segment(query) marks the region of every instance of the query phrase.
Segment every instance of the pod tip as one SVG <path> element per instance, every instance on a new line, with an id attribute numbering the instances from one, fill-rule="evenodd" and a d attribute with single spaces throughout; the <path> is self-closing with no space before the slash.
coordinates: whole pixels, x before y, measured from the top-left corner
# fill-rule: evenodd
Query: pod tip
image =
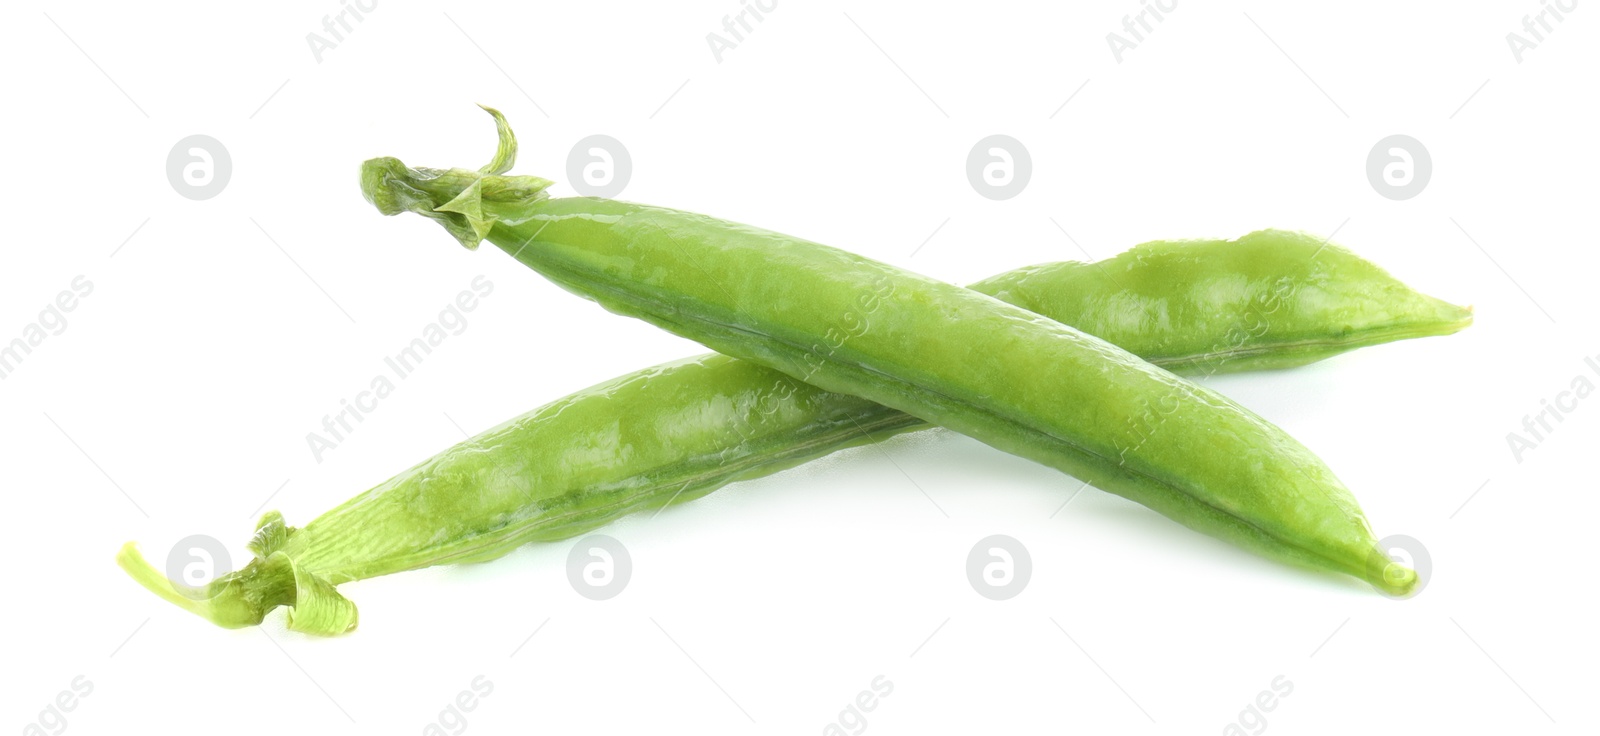
<path id="1" fill-rule="evenodd" d="M 1420 581 L 1420 577 L 1416 571 L 1400 563 L 1391 561 L 1383 567 L 1377 586 L 1387 595 L 1397 598 L 1408 598 L 1417 591 Z"/>

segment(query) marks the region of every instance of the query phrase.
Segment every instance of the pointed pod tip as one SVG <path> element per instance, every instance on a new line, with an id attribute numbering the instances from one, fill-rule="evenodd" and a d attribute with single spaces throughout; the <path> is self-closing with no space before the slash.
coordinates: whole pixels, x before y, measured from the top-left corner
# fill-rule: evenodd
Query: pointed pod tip
<path id="1" fill-rule="evenodd" d="M 1473 324 L 1475 319 L 1475 309 L 1474 305 L 1459 306 L 1454 305 L 1455 319 L 1449 326 L 1452 333 L 1465 329 Z"/>
<path id="2" fill-rule="evenodd" d="M 1428 556 L 1418 543 L 1407 546 L 1406 542 L 1416 543 L 1408 538 L 1396 536 L 1381 542 L 1374 542 L 1367 552 L 1366 562 L 1358 576 L 1382 594 L 1395 599 L 1408 599 L 1418 594 L 1428 582 L 1427 577 L 1432 568 Z M 1392 555 L 1391 549 L 1406 551 L 1404 555 L 1398 558 Z"/>
<path id="3" fill-rule="evenodd" d="M 1378 586 L 1387 595 L 1397 598 L 1408 598 L 1417 592 L 1421 579 L 1416 571 L 1398 562 L 1391 562 L 1383 568 Z"/>

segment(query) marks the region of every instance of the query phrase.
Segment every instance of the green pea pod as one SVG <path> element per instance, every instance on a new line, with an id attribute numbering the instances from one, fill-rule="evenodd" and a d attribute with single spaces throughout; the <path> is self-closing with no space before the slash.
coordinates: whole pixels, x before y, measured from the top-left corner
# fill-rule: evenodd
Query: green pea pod
<path id="1" fill-rule="evenodd" d="M 1231 241 L 1205 240 L 1148 242 L 1090 267 L 1068 268 L 1050 264 L 1000 274 L 967 287 L 1043 315 L 1075 315 L 1065 323 L 1102 338 L 1169 370 L 1199 374 L 1292 367 L 1318 361 L 1353 349 L 1403 339 L 1450 334 L 1472 323 L 1471 310 L 1416 292 L 1374 264 L 1345 249 L 1309 235 L 1265 229 Z"/>
<path id="2" fill-rule="evenodd" d="M 356 624 L 356 607 L 333 589 L 340 583 L 440 564 L 494 559 L 525 543 L 567 539 L 631 513 L 689 501 L 735 481 L 771 474 L 832 452 L 930 426 L 914 417 L 853 396 L 827 392 L 756 364 L 713 354 L 645 369 L 581 391 L 480 434 L 354 498 L 299 529 L 288 527 L 276 511 L 264 516 L 250 547 L 257 557 L 242 569 L 196 589 L 175 584 L 146 562 L 130 541 L 117 560 L 137 581 L 160 596 L 227 628 L 256 625 L 271 608 L 290 605 L 289 627 L 323 636 L 346 632 Z M 1021 269 L 981 283 L 1003 283 L 1012 275 L 1027 275 L 1030 298 L 1046 317 L 1102 325 L 1108 340 L 1131 343 L 1168 333 L 1160 301 L 1141 301 L 1147 319 L 1133 319 L 1097 263 L 1065 262 Z M 1177 371 L 1231 367 L 1231 361 L 1247 360 L 1259 368 L 1279 352 L 1298 362 L 1295 344 L 1274 346 L 1275 332 L 1243 333 L 1237 345 L 1220 329 L 1213 340 L 1194 340 L 1195 353 L 1170 352 L 1153 360 Z M 1191 252 L 1202 260 L 1238 248 L 1266 258 L 1279 244 L 1259 239 L 1235 243 L 1194 241 L 1139 246 Z M 1338 313 L 1327 304 L 1285 303 L 1282 318 Z M 1192 280 L 1169 286 L 1166 298 L 1181 302 L 1197 300 L 1204 283 Z M 1048 299 L 1053 283 L 1085 292 L 1087 299 Z M 1414 328 L 1443 334 L 1452 326 L 1418 318 Z M 1290 289 L 1306 286 L 1305 270 L 1285 269 Z M 1118 278 L 1136 280 L 1142 267 L 1135 263 Z M 1342 328 L 1330 321 L 1325 332 Z M 1226 267 L 1213 275 L 1227 279 Z"/>
<path id="3" fill-rule="evenodd" d="M 1351 493 L 1314 454 L 1267 421 L 1215 392 L 1188 382 L 1100 339 L 996 299 L 810 241 L 687 212 L 596 198 L 549 198 L 542 179 L 453 170 L 410 170 L 394 158 L 380 158 L 363 165 L 363 194 L 384 214 L 412 211 L 436 219 L 469 249 L 486 238 L 550 280 L 617 313 L 640 318 L 727 355 L 758 363 L 825 390 L 858 396 L 974 437 L 999 449 L 1049 465 L 1155 509 L 1180 523 L 1283 561 L 1352 574 L 1393 595 L 1407 595 L 1417 584 L 1416 572 L 1386 557 Z M 505 171 L 510 161 L 498 160 L 485 171 Z"/>
<path id="4" fill-rule="evenodd" d="M 356 625 L 356 608 L 332 587 L 349 581 L 440 564 L 494 559 L 527 542 L 568 539 L 627 514 L 694 499 L 734 481 L 766 475 L 845 448 L 930 426 L 910 416 L 856 397 L 826 392 L 764 367 L 714 354 L 649 368 L 581 391 L 478 435 L 360 495 L 298 529 L 288 527 L 276 512 L 265 515 L 250 546 L 257 556 L 251 563 L 198 589 L 174 584 L 142 558 L 133 542 L 123 548 L 118 561 L 139 583 L 161 596 L 224 627 L 255 626 L 274 606 L 290 606 L 289 627 L 314 634 L 339 634 Z M 1169 333 L 1166 302 L 1197 303 L 1214 291 L 1192 278 L 1169 284 L 1164 300 L 1142 300 L 1132 307 L 1149 311 L 1136 319 L 1118 296 L 1125 284 L 1138 281 L 1147 258 L 1108 278 L 1104 268 L 1102 263 L 1063 262 L 1021 269 L 974 285 L 1006 299 L 1026 299 L 1044 316 L 1066 322 L 1100 325 L 1106 339 L 1123 345 Z M 1280 332 L 1219 329 L 1208 339 L 1191 340 L 1192 354 L 1173 350 L 1152 360 L 1179 372 L 1228 368 L 1241 359 L 1266 368 L 1281 353 L 1287 365 L 1303 362 L 1292 344 L 1277 344 Z M 1236 242 L 1200 241 L 1139 245 L 1140 249 L 1189 253 L 1202 262 L 1223 259 L 1212 276 L 1227 281 L 1238 265 L 1269 257 L 1285 243 L 1259 238 Z M 1310 321 L 1338 314 L 1350 291 L 1337 288 L 1333 303 L 1288 300 L 1280 316 Z M 1285 261 L 1270 281 L 1302 294 L 1311 271 Z M 1442 334 L 1466 324 L 1438 322 L 1421 313 L 1409 316 L 1415 334 Z M 1250 304 L 1242 290 L 1236 302 L 1214 304 L 1220 310 L 1242 313 Z M 1053 285 L 1081 292 L 1086 298 L 1052 299 Z M 1013 277 L 1025 277 L 1026 288 L 1006 290 Z M 1342 321 L 1324 322 L 1323 333 L 1341 331 Z M 1224 258 L 1237 248 L 1243 259 Z M 1339 259 L 1360 260 L 1340 250 Z"/>

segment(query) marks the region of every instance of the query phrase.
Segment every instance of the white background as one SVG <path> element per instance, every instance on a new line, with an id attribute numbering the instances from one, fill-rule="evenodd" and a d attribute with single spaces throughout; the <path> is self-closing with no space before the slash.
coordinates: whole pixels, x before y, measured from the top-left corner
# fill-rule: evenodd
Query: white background
<path id="1" fill-rule="evenodd" d="M 1505 40 L 1540 3 L 1349 3 L 1312 13 L 1267 3 L 1182 3 L 1118 62 L 1106 42 L 1140 3 L 1005 3 L 936 12 L 918 3 L 781 3 L 718 64 L 705 40 L 741 2 L 408 4 L 384 0 L 318 63 L 305 38 L 342 6 L 327 0 L 276 4 L 13 3 L 1 27 L 6 255 L 0 273 L 0 342 L 15 339 L 78 274 L 95 289 L 0 386 L 0 446 L 5 448 L 4 730 L 25 730 L 79 674 L 94 686 L 65 717 L 66 732 L 421 733 L 480 674 L 495 687 L 467 717 L 465 732 L 821 733 L 880 674 L 895 687 L 866 718 L 867 733 L 1011 732 L 1218 733 L 1242 719 L 1246 732 L 1594 733 L 1593 530 L 1600 400 L 1582 402 L 1518 463 L 1506 437 L 1580 376 L 1596 385 L 1595 224 L 1597 9 L 1581 3 L 1518 63 Z M 414 165 L 479 167 L 493 150 L 492 128 L 477 101 L 504 109 L 524 144 L 516 171 L 565 180 L 568 149 L 595 132 L 626 143 L 635 168 L 623 197 L 762 225 L 960 283 L 1033 262 L 1107 257 L 1145 239 L 1232 236 L 1269 226 L 1327 234 L 1427 293 L 1477 307 L 1478 324 L 1458 336 L 1382 346 L 1295 371 L 1206 382 L 1272 419 L 1320 454 L 1356 493 L 1380 535 L 1407 534 L 1426 544 L 1435 571 L 1421 596 L 1398 603 L 1357 584 L 1264 562 L 1092 488 L 1062 508 L 1079 482 L 942 431 L 857 450 L 604 530 L 632 551 L 634 579 L 620 597 L 600 603 L 577 596 L 564 576 L 568 543 L 527 547 L 488 565 L 420 571 L 342 586 L 363 613 L 355 634 L 325 641 L 285 631 L 279 611 L 260 629 L 222 631 L 139 590 L 111 561 L 123 541 L 136 538 L 154 560 L 189 533 L 226 539 L 238 565 L 259 508 L 277 508 L 295 525 L 481 429 L 600 380 L 701 349 L 567 295 L 491 248 L 470 254 L 419 217 L 380 218 L 360 197 L 355 176 L 363 158 L 392 154 Z M 319 464 L 305 441 L 481 273 L 496 285 L 469 320 Z M 1023 541 L 1035 562 L 1029 588 L 1005 603 L 978 597 L 963 570 L 972 544 L 995 532 Z M 963 171 L 971 145 L 994 132 L 1015 136 L 1032 152 L 1033 179 L 1018 198 L 981 199 Z M 1400 132 L 1432 152 L 1433 178 L 1419 197 L 1391 202 L 1368 184 L 1364 162 L 1375 141 Z M 179 197 L 164 172 L 172 145 L 195 132 L 221 140 L 234 162 L 227 189 L 206 202 Z M 1242 711 L 1281 674 L 1294 688 L 1262 721 Z"/>

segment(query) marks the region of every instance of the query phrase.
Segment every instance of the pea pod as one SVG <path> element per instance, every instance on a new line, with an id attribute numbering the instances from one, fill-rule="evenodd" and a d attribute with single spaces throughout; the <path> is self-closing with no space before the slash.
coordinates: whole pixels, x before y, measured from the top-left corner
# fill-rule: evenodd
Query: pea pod
<path id="1" fill-rule="evenodd" d="M 332 588 L 344 582 L 450 562 L 492 559 L 523 543 L 566 539 L 633 512 L 694 499 L 736 480 L 762 476 L 846 448 L 930 425 L 905 414 L 853 396 L 829 393 L 755 364 L 714 354 L 645 369 L 571 395 L 467 440 L 298 528 L 289 528 L 275 511 L 263 518 L 251 547 L 257 557 L 243 569 L 197 589 L 175 585 L 145 562 L 131 542 L 118 560 L 146 588 L 225 627 L 255 625 L 275 606 L 291 606 L 291 627 L 317 634 L 337 634 L 355 625 L 357 609 Z M 1119 344 L 1157 344 L 1168 350 L 1151 361 L 1179 372 L 1229 370 L 1240 360 L 1255 368 L 1304 362 L 1297 342 L 1279 342 L 1280 332 L 1217 328 L 1209 338 L 1186 332 L 1191 353 L 1177 349 L 1170 304 L 1202 303 L 1220 292 L 1203 279 L 1172 280 L 1159 298 L 1140 299 L 1131 306 L 1146 315 L 1137 319 L 1120 295 L 1158 259 L 1134 259 L 1109 279 L 1104 264 L 1126 260 L 1120 257 L 1098 263 L 1063 262 L 1020 269 L 976 284 L 1004 299 L 1020 299 L 1045 316 L 1069 323 L 1097 325 L 1102 337 Z M 1332 317 L 1360 307 L 1351 290 L 1309 280 L 1310 270 L 1285 260 L 1282 271 L 1260 277 L 1298 295 L 1319 283 L 1330 299 L 1287 299 L 1271 313 L 1320 334 L 1341 333 L 1345 323 Z M 1231 282 L 1240 269 L 1298 241 L 1253 237 L 1234 242 L 1196 241 L 1140 245 L 1139 250 L 1191 255 L 1211 271 L 1211 281 Z M 1441 321 L 1425 310 L 1394 318 L 1412 327 L 1393 334 L 1441 334 L 1464 324 L 1460 319 Z M 1250 290 L 1234 290 L 1235 302 L 1209 303 L 1218 310 L 1239 314 L 1256 308 Z M 1355 272 L 1358 259 L 1342 250 L 1333 254 Z M 1401 303 L 1420 296 L 1403 287 Z M 1053 298 L 1057 290 L 1070 291 L 1070 298 Z"/>
<path id="2" fill-rule="evenodd" d="M 1059 321 L 1108 340 L 1150 362 L 1176 372 L 1199 374 L 1294 367 L 1321 360 L 1356 348 L 1398 340 L 1454 333 L 1472 323 L 1472 311 L 1414 291 L 1379 267 L 1328 241 L 1301 233 L 1265 229 L 1233 240 L 1160 241 L 1141 244 L 1112 258 L 1070 269 L 1054 263 L 1011 271 L 967 287 L 1039 314 L 1073 316 Z"/>
<path id="3" fill-rule="evenodd" d="M 469 249 L 486 238 L 553 282 L 618 314 L 637 317 L 730 356 L 749 360 L 825 390 L 858 396 L 974 437 L 998 449 L 1041 462 L 1150 507 L 1185 525 L 1286 562 L 1353 575 L 1392 595 L 1407 595 L 1417 584 L 1416 572 L 1387 558 L 1353 496 L 1318 457 L 1274 425 L 1217 393 L 1177 377 L 1107 342 L 997 299 L 803 239 L 678 210 L 597 198 L 549 198 L 544 178 L 506 175 L 515 146 L 502 116 L 491 110 L 499 123 L 501 146 L 495 161 L 478 171 L 410 169 L 394 158 L 371 159 L 363 167 L 363 194 L 385 215 L 409 211 L 435 219 Z"/>
<path id="4" fill-rule="evenodd" d="M 829 393 L 752 363 L 712 354 L 647 369 L 589 388 L 484 432 L 352 499 L 301 528 L 289 528 L 275 511 L 263 517 L 251 546 L 257 557 L 244 568 L 197 589 L 175 584 L 146 562 L 131 542 L 123 548 L 118 561 L 138 582 L 163 597 L 224 627 L 254 626 L 275 606 L 290 606 L 290 627 L 313 634 L 338 634 L 356 625 L 356 607 L 333 589 L 344 582 L 439 564 L 493 559 L 526 542 L 566 539 L 632 512 L 688 501 L 740 479 L 766 475 L 832 452 L 929 425 L 913 417 L 853 396 Z M 1064 322 L 1097 326 L 1101 336 L 1117 344 L 1166 346 L 1152 362 L 1178 372 L 1229 370 L 1242 360 L 1254 369 L 1304 363 L 1295 342 L 1281 341 L 1284 332 L 1201 325 L 1213 333 L 1174 335 L 1173 304 L 1206 304 L 1223 313 L 1266 311 L 1332 337 L 1346 331 L 1342 315 L 1363 307 L 1357 291 L 1314 279 L 1308 260 L 1281 259 L 1277 273 L 1247 267 L 1302 240 L 1284 233 L 1280 238 L 1250 236 L 1236 242 L 1194 241 L 1144 244 L 1135 249 L 1189 258 L 1209 272 L 1209 279 L 1180 278 L 1130 304 L 1122 295 L 1160 260 L 1152 258 L 1046 264 L 1003 274 L 972 286 Z M 1275 285 L 1271 293 L 1312 293 L 1312 287 L 1328 290 L 1327 298 L 1260 305 L 1252 289 L 1233 290 L 1231 302 L 1209 283 L 1231 282 L 1242 273 Z M 1393 313 L 1393 321 L 1411 326 L 1394 335 L 1443 334 L 1466 324 L 1460 319 L 1440 320 L 1429 310 Z M 1345 262 L 1340 279 L 1372 268 L 1342 249 L 1321 256 Z M 1427 299 L 1399 285 L 1387 298 L 1396 305 Z M 1188 338 L 1189 353 L 1177 348 L 1179 338 Z M 1127 262 L 1110 276 L 1107 264 Z"/>
<path id="5" fill-rule="evenodd" d="M 275 512 L 263 518 L 251 547 L 257 557 L 244 568 L 197 589 L 175 585 L 147 563 L 130 542 L 118 560 L 145 588 L 228 628 L 258 624 L 274 606 L 291 606 L 290 626 L 309 633 L 336 634 L 355 626 L 356 608 L 332 588 L 340 583 L 434 565 L 495 558 L 526 542 L 567 539 L 627 514 L 697 498 L 733 481 L 766 475 L 839 450 L 930 425 L 910 416 L 853 396 L 827 392 L 752 363 L 714 354 L 649 368 L 581 391 L 467 440 L 296 529 Z M 1111 281 L 1097 264 L 1067 262 L 1029 267 L 976 284 L 1006 299 L 1023 296 L 1043 315 L 1071 323 L 1097 324 L 1111 342 L 1171 344 L 1167 302 L 1194 303 L 1217 291 L 1196 279 L 1171 283 L 1162 299 L 1138 301 L 1147 318 L 1131 318 L 1119 285 L 1137 281 L 1150 260 L 1134 261 Z M 1281 354 L 1285 364 L 1301 362 L 1296 343 L 1278 344 L 1278 332 L 1244 331 L 1230 338 L 1231 328 L 1191 342 L 1192 354 L 1172 350 L 1151 360 L 1177 371 L 1230 369 L 1236 360 L 1264 368 Z M 1196 241 L 1141 245 L 1140 249 L 1191 253 L 1203 263 L 1232 252 L 1266 258 L 1283 243 L 1256 237 L 1235 243 Z M 1286 301 L 1281 316 L 1316 330 L 1315 321 L 1357 306 L 1343 295 L 1331 301 Z M 1268 280 L 1298 293 L 1309 285 L 1306 269 L 1286 268 Z M 1415 332 L 1441 333 L 1463 323 L 1438 322 L 1424 313 L 1410 317 Z M 1255 262 L 1247 257 L 1212 270 L 1214 279 L 1230 280 L 1237 263 Z M 1249 300 L 1213 306 L 1236 312 L 1251 308 Z M 1050 298 L 1057 288 L 1074 290 L 1074 298 Z M 1342 322 L 1325 322 L 1322 333 L 1339 332 Z M 1022 276 L 1026 289 L 1001 289 Z M 1337 258 L 1358 260 L 1342 250 Z"/>

